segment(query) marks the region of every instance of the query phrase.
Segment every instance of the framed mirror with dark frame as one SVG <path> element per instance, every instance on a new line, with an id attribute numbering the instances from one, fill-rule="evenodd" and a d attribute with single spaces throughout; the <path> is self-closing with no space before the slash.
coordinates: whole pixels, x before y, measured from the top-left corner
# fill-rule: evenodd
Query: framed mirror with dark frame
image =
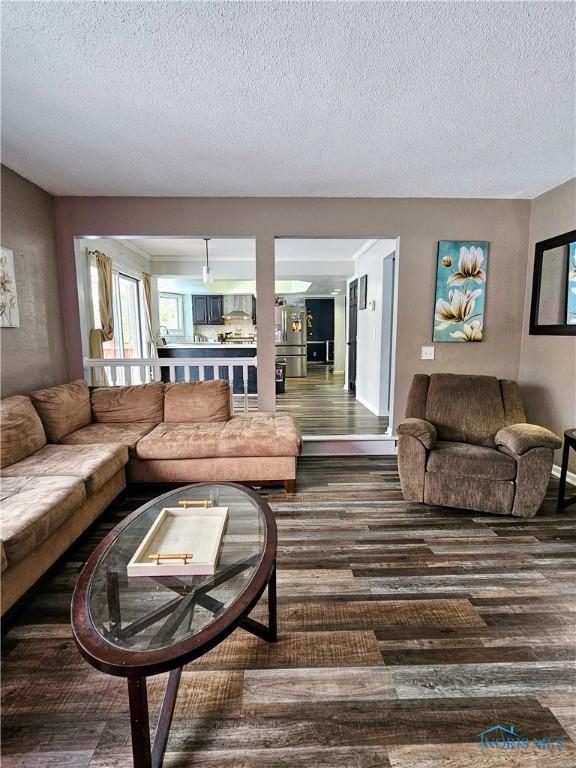
<path id="1" fill-rule="evenodd" d="M 576 229 L 561 235 L 536 243 L 533 278 L 529 333 L 535 335 L 576 335 Z"/>

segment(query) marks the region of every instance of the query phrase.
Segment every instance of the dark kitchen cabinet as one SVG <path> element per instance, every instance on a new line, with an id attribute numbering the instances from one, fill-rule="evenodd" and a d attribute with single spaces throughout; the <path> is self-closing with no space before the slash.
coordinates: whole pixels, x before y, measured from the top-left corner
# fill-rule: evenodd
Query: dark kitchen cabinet
<path id="1" fill-rule="evenodd" d="M 224 323 L 223 314 L 223 296 L 207 296 L 208 314 L 208 325 L 221 325 Z"/>
<path id="2" fill-rule="evenodd" d="M 204 325 L 208 324 L 208 313 L 207 296 L 192 296 L 193 321 L 194 325 Z"/>
<path id="3" fill-rule="evenodd" d="M 222 325 L 224 321 L 223 316 L 223 297 L 220 295 L 206 295 L 192 296 L 193 320 L 194 325 Z"/>

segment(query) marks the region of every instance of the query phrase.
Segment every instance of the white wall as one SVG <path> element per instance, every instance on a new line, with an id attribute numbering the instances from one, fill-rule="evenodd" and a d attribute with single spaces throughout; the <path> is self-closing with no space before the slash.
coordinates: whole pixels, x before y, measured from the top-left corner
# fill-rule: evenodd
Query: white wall
<path id="1" fill-rule="evenodd" d="M 344 295 L 334 296 L 334 372 L 341 373 L 345 371 L 346 349 L 346 299 Z"/>
<path id="2" fill-rule="evenodd" d="M 394 340 L 393 336 L 394 326 L 395 275 L 395 266 L 396 252 L 394 251 L 384 259 L 383 264 L 382 320 L 381 349 L 380 382 L 380 415 L 390 415 L 390 400 L 392 393 L 391 369 L 394 350 Z"/>
<path id="3" fill-rule="evenodd" d="M 360 289 L 360 278 L 367 274 L 367 308 L 358 311 L 357 342 L 356 398 L 376 415 L 383 416 L 388 414 L 388 402 L 389 388 L 381 385 L 382 378 L 388 378 L 390 361 L 389 348 L 392 293 L 393 285 L 390 285 L 389 267 L 386 268 L 387 280 L 386 293 L 384 287 L 385 259 L 392 254 L 395 248 L 395 240 L 379 240 L 356 260 L 356 272 Z M 384 301 L 385 292 L 387 298 L 386 307 Z M 384 321 L 385 311 L 389 317 Z"/>

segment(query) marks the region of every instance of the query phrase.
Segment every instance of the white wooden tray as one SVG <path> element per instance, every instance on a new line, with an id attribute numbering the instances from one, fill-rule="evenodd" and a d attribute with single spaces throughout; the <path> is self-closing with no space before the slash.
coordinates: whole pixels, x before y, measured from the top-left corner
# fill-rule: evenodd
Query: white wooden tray
<path id="1" fill-rule="evenodd" d="M 220 550 L 222 536 L 227 519 L 228 507 L 208 507 L 206 508 L 164 508 L 150 529 L 127 566 L 127 576 L 210 575 L 214 574 Z"/>

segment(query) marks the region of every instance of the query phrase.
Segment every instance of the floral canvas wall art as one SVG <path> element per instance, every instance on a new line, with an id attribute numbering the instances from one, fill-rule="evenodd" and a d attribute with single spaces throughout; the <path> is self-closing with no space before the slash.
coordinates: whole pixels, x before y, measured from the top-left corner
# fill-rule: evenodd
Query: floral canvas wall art
<path id="1" fill-rule="evenodd" d="M 433 341 L 442 342 L 479 342 L 483 340 L 484 328 L 484 312 L 489 243 L 484 241 L 440 241 L 438 245 L 435 310 Z"/>
<path id="2" fill-rule="evenodd" d="M 568 272 L 567 291 L 566 314 L 566 323 L 572 325 L 576 325 L 576 242 L 571 242 L 568 248 Z"/>
<path id="3" fill-rule="evenodd" d="M 19 322 L 18 305 L 14 269 L 14 262 L 12 250 L 1 248 L 0 257 L 0 327 L 19 327 Z"/>

